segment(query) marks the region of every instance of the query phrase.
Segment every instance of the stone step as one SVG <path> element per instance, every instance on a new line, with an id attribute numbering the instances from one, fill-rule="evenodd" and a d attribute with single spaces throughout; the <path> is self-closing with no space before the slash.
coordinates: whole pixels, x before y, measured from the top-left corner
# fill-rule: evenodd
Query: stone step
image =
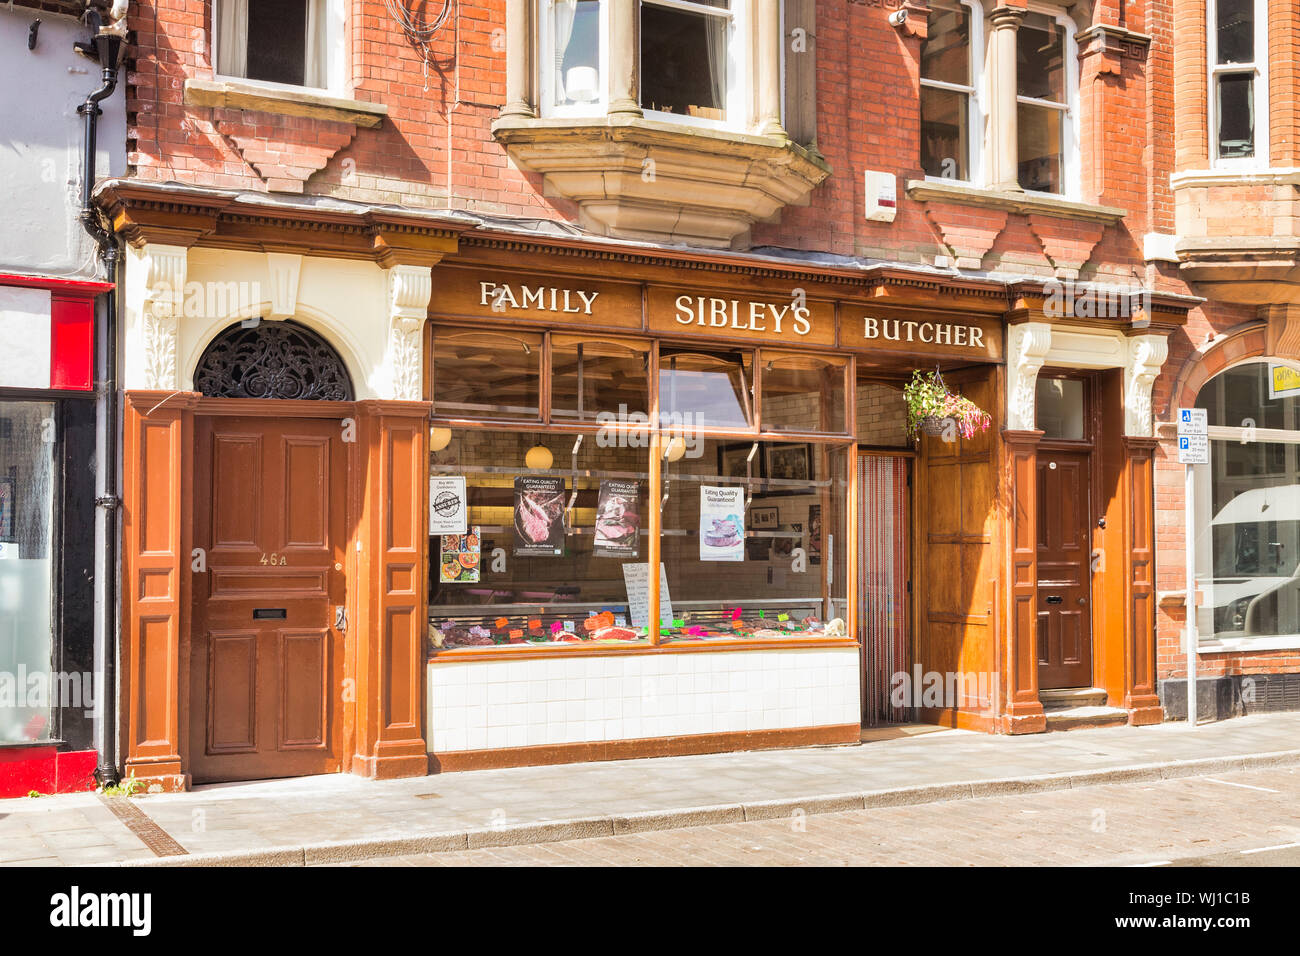
<path id="1" fill-rule="evenodd" d="M 1061 708 L 1045 709 L 1047 730 L 1051 731 L 1106 727 L 1125 725 L 1128 721 L 1128 712 L 1122 708 L 1099 706 L 1081 706 Z"/>
<path id="2" fill-rule="evenodd" d="M 1105 690 L 1097 688 L 1067 688 L 1059 689 L 1040 690 L 1039 697 L 1044 709 L 1060 709 L 1078 707 L 1105 707 L 1107 699 L 1107 694 Z"/>

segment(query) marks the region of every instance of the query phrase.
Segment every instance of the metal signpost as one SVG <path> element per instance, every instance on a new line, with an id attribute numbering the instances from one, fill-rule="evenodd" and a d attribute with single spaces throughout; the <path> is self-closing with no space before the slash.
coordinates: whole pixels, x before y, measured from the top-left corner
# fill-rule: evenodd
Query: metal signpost
<path id="1" fill-rule="evenodd" d="M 1189 727 L 1196 728 L 1198 719 L 1196 694 L 1198 639 L 1196 616 L 1197 604 L 1194 559 L 1194 465 L 1209 464 L 1207 410 L 1197 408 L 1180 408 L 1178 416 L 1178 440 L 1179 462 L 1185 465 L 1185 537 L 1186 623 L 1187 717 Z"/>

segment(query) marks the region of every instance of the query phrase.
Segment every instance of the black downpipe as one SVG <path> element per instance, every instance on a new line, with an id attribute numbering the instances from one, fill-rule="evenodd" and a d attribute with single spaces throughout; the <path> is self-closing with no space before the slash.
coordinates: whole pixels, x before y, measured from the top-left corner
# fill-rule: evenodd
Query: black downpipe
<path id="1" fill-rule="evenodd" d="M 112 95 L 116 87 L 124 37 L 105 28 L 97 10 L 87 12 L 87 21 L 96 32 L 89 43 L 76 43 L 76 50 L 101 63 L 101 85 L 77 108 L 85 123 L 80 222 L 96 244 L 107 278 L 115 287 L 100 298 L 96 337 L 96 488 L 94 588 L 94 622 L 95 700 L 100 716 L 93 729 L 98 761 L 94 776 L 101 785 L 115 783 L 119 777 L 116 759 L 116 666 L 119 632 L 118 591 L 119 563 L 119 510 L 118 447 L 119 418 L 117 350 L 118 329 L 117 298 L 120 281 L 120 247 L 114 235 L 102 225 L 91 202 L 96 173 L 97 121 L 102 112 L 98 104 Z"/>

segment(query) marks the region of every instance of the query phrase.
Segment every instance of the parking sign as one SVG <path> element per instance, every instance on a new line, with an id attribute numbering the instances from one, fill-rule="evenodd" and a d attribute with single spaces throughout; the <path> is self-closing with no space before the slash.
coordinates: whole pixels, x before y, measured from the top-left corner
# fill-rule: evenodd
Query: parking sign
<path id="1" fill-rule="evenodd" d="M 1180 408 L 1178 420 L 1178 440 L 1179 462 L 1185 464 L 1209 464 L 1208 446 L 1208 423 L 1206 410 L 1197 408 Z"/>

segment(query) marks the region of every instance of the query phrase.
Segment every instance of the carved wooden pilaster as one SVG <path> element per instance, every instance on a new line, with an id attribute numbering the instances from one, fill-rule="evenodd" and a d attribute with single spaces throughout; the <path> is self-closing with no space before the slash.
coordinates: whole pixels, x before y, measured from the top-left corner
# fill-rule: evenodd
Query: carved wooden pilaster
<path id="1" fill-rule="evenodd" d="M 1038 693 L 1037 609 L 1037 448 L 1043 433 L 1037 430 L 1003 431 L 1011 514 L 1009 524 L 1009 548 L 1011 607 L 1007 622 L 1006 685 L 1006 706 L 1002 718 L 1002 731 L 1008 733 L 1034 733 L 1046 730 L 1046 719 Z"/>

